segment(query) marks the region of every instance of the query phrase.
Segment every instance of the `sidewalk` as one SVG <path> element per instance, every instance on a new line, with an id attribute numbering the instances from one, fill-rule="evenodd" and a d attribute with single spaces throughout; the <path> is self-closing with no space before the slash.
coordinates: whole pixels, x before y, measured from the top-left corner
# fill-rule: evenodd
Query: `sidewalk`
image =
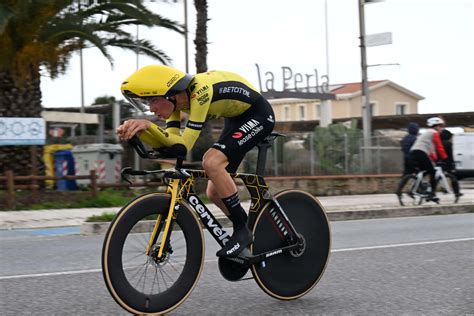
<path id="1" fill-rule="evenodd" d="M 326 196 L 318 198 L 326 210 L 330 221 L 347 220 L 428 215 L 441 214 L 453 214 L 474 212 L 474 189 L 463 189 L 464 195 L 457 204 L 453 204 L 453 197 L 440 193 L 440 204 L 428 203 L 418 206 L 399 206 L 397 198 L 394 194 L 352 195 L 338 196 Z M 25 229 L 33 229 L 72 226 L 84 226 L 85 219 L 93 215 L 99 215 L 105 212 L 118 212 L 120 207 L 105 208 L 63 209 L 16 211 L 0 211 L 0 230 Z M 213 204 L 206 205 L 217 218 L 226 218 L 224 214 Z M 404 203 L 408 205 L 412 202 L 406 197 Z M 244 208 L 248 209 L 249 201 L 243 203 Z M 85 233 L 91 233 L 89 228 Z"/>

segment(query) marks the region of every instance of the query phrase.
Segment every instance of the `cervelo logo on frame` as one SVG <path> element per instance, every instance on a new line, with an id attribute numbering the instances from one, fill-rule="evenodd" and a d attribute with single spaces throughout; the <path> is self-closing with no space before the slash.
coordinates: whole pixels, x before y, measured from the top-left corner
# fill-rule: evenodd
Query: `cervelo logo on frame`
<path id="1" fill-rule="evenodd" d="M 205 224 L 209 231 L 212 231 L 213 235 L 217 236 L 219 240 L 223 241 L 224 246 L 228 241 L 230 237 L 230 236 L 226 230 L 222 229 L 222 227 L 219 227 L 218 223 L 215 223 L 213 218 L 211 218 L 211 215 L 207 212 L 205 207 L 199 203 L 198 197 L 194 196 L 190 196 L 188 200 L 193 207 L 203 220 L 207 218 L 207 222 L 203 224 Z"/>

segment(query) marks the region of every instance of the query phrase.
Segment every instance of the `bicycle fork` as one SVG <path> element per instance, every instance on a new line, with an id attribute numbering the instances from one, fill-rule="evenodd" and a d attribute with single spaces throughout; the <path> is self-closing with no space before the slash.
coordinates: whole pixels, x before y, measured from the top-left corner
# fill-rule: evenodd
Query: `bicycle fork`
<path id="1" fill-rule="evenodd" d="M 167 246 L 169 242 L 171 222 L 174 217 L 175 203 L 176 205 L 178 186 L 179 188 L 179 179 L 173 179 L 169 185 L 167 193 L 171 193 L 171 199 L 169 209 L 167 213 L 164 230 L 160 244 L 160 247 L 157 256 L 158 259 L 162 258 L 165 247 Z M 162 221 L 163 217 L 161 214 L 159 214 L 154 226 L 150 239 L 147 246 L 146 255 L 149 256 L 153 246 L 156 242 L 163 223 Z"/>

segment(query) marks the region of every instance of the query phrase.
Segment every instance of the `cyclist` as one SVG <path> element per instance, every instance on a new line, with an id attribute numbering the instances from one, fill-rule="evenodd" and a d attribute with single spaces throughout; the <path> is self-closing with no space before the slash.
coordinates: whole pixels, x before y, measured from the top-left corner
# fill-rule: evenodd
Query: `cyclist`
<path id="1" fill-rule="evenodd" d="M 406 181 L 403 181 L 403 176 L 410 174 L 415 172 L 415 167 L 413 162 L 410 156 L 410 150 L 417 138 L 419 130 L 419 125 L 414 122 L 410 122 L 407 127 L 408 134 L 404 136 L 400 143 L 404 158 L 404 169 L 403 174 L 397 189 L 396 194 L 402 205 L 402 194 L 401 192 L 406 183 L 410 179 L 406 178 Z"/>
<path id="2" fill-rule="evenodd" d="M 125 121 L 116 131 L 122 140 L 128 140 L 136 134 L 144 142 L 154 148 L 160 150 L 179 144 L 185 146 L 187 153 L 191 150 L 200 133 L 204 123 L 211 119 L 223 117 L 225 122 L 223 130 L 218 140 L 203 156 L 202 165 L 209 178 L 206 194 L 231 219 L 234 229 L 233 235 L 221 250 L 215 254 L 220 257 L 235 257 L 253 242 L 253 237 L 246 225 L 247 216 L 239 200 L 237 188 L 229 173 L 235 172 L 247 152 L 272 132 L 275 123 L 273 110 L 269 103 L 246 79 L 234 73 L 222 71 L 212 71 L 197 74 L 193 76 L 171 67 L 160 65 L 151 65 L 139 69 L 122 83 L 121 90 L 126 99 L 137 109 L 144 112 L 151 111 L 158 117 L 166 120 L 166 130 L 145 119 L 133 119 Z M 180 126 L 181 112 L 187 112 L 189 116 L 184 132 L 180 135 Z"/>
<path id="3" fill-rule="evenodd" d="M 445 123 L 444 120 L 438 117 L 432 117 L 427 120 L 427 125 L 428 129 L 417 138 L 410 151 L 410 156 L 420 169 L 425 171 L 429 174 L 431 189 L 430 196 L 428 199 L 434 202 L 438 202 L 439 198 L 436 195 L 436 185 L 435 170 L 432 162 L 438 161 L 438 154 L 442 161 L 447 159 L 447 155 L 441 142 L 440 133 L 443 128 Z"/>
<path id="4" fill-rule="evenodd" d="M 444 170 L 452 175 L 452 183 L 451 183 L 455 196 L 455 201 L 456 203 L 463 194 L 460 191 L 460 187 L 456 177 L 456 169 L 453 154 L 453 146 L 452 141 L 453 135 L 448 129 L 443 129 L 440 134 L 440 136 L 443 146 L 448 158 L 447 157 L 446 163 L 442 165 Z"/>

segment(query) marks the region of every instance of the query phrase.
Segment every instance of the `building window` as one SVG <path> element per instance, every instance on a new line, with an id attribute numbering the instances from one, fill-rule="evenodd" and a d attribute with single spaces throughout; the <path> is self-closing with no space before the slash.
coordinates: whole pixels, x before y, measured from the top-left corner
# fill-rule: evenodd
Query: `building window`
<path id="1" fill-rule="evenodd" d="M 374 103 L 370 103 L 370 116 L 372 117 L 376 115 L 376 104 Z"/>
<path id="2" fill-rule="evenodd" d="M 405 115 L 406 113 L 406 106 L 407 108 L 406 104 L 396 104 L 396 115 Z"/>
<path id="3" fill-rule="evenodd" d="M 306 111 L 305 111 L 306 109 L 304 105 L 300 105 L 299 108 L 299 114 L 300 120 L 305 120 L 306 118 Z"/>
<path id="4" fill-rule="evenodd" d="M 287 106 L 285 106 L 284 109 L 284 121 L 289 121 L 290 119 L 290 108 Z"/>

